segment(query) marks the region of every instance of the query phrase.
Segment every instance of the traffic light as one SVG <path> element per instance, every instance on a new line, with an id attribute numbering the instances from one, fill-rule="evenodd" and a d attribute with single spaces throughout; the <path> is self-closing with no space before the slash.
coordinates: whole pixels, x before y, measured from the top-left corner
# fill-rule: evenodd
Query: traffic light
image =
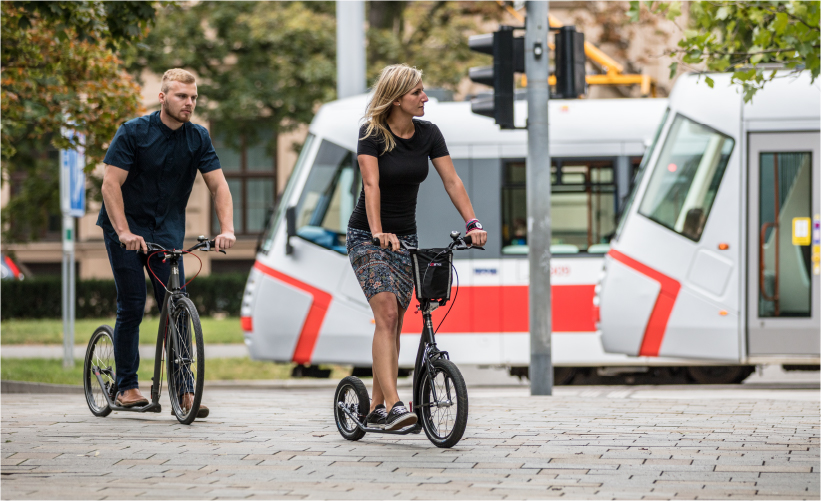
<path id="1" fill-rule="evenodd" d="M 469 76 L 472 81 L 494 87 L 493 95 L 476 97 L 471 100 L 471 109 L 474 113 L 494 118 L 496 123 L 503 129 L 514 129 L 514 73 L 521 73 L 525 72 L 524 63 L 524 37 L 514 38 L 513 33 L 514 28 L 510 26 L 500 26 L 500 30 L 493 33 L 471 36 L 469 40 L 469 49 L 493 56 L 493 66 L 474 67 L 469 69 Z"/>
<path id="2" fill-rule="evenodd" d="M 586 93 L 584 37 L 583 33 L 577 32 L 573 26 L 564 26 L 559 29 L 555 36 L 555 54 L 556 98 L 574 99 Z"/>

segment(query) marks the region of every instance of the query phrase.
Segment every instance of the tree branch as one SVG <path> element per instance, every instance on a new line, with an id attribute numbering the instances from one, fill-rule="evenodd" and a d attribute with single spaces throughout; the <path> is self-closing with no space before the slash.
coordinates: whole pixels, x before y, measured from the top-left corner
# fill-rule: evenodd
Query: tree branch
<path id="1" fill-rule="evenodd" d="M 787 52 L 791 51 L 795 52 L 798 50 L 794 48 L 785 48 L 781 49 L 764 50 L 755 52 L 727 52 L 713 51 L 709 54 L 723 55 L 727 55 L 734 56 L 732 55 L 747 56 L 754 56 L 752 55 L 771 53 Z M 821 48 L 819 45 L 810 46 L 816 49 Z"/>
<path id="2" fill-rule="evenodd" d="M 781 4 L 778 9 L 774 10 L 768 8 L 766 4 L 762 3 L 759 7 L 763 9 L 773 13 L 777 13 L 779 12 L 787 14 L 791 18 L 803 24 L 812 30 L 817 32 L 821 30 L 819 27 L 814 27 L 810 25 L 805 21 L 799 17 L 785 10 L 787 9 Z"/>

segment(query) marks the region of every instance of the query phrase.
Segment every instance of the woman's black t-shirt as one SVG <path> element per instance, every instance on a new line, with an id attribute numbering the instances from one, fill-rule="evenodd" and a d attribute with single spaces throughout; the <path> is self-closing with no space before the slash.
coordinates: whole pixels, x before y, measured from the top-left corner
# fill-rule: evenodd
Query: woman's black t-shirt
<path id="1" fill-rule="evenodd" d="M 383 154 L 385 146 L 383 140 L 374 134 L 364 140 L 367 124 L 360 127 L 357 155 L 369 155 L 378 158 L 382 232 L 404 236 L 416 233 L 416 208 L 419 186 L 428 174 L 428 159 L 433 159 L 449 155 L 444 138 L 438 127 L 430 122 L 414 119 L 415 133 L 410 139 L 404 139 L 397 136 L 388 128 L 396 143 L 393 150 Z M 365 203 L 364 187 L 349 221 L 349 227 L 370 232 Z"/>

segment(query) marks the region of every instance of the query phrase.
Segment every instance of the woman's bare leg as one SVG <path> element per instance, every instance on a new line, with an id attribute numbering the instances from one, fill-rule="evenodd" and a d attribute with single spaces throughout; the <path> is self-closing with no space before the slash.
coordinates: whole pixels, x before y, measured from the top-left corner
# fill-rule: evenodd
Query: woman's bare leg
<path id="1" fill-rule="evenodd" d="M 370 411 L 372 411 L 380 404 L 385 404 L 384 394 L 380 385 L 376 371 L 373 374 L 373 397 L 370 406 Z M 400 351 L 400 338 L 403 321 L 406 310 L 398 306 L 399 310 L 399 315 L 398 324 L 396 332 L 396 345 L 397 361 Z M 397 373 L 398 375 L 398 368 Z"/>
<path id="2" fill-rule="evenodd" d="M 399 400 L 396 388 L 396 381 L 398 373 L 399 335 L 405 310 L 400 307 L 395 295 L 390 292 L 383 292 L 372 297 L 370 303 L 376 324 L 372 350 L 374 383 L 373 398 L 371 404 L 371 411 L 379 404 L 384 402 L 388 410 Z"/>
<path id="3" fill-rule="evenodd" d="M 400 304 L 397 299 L 397 307 L 399 311 L 398 324 L 396 330 L 396 346 L 397 360 L 398 362 L 398 358 L 400 351 L 400 337 L 403 324 L 404 316 L 407 309 L 402 309 Z M 398 374 L 398 367 L 397 369 L 397 376 Z"/>

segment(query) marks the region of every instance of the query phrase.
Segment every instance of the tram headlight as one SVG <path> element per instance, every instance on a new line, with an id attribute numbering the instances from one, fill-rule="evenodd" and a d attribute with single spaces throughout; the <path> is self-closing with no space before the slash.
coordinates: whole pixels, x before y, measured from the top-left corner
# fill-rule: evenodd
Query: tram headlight
<path id="1" fill-rule="evenodd" d="M 251 317 L 253 312 L 253 305 L 254 293 L 256 289 L 256 284 L 261 273 L 255 268 L 251 268 L 244 292 L 241 306 L 240 317 Z"/>

